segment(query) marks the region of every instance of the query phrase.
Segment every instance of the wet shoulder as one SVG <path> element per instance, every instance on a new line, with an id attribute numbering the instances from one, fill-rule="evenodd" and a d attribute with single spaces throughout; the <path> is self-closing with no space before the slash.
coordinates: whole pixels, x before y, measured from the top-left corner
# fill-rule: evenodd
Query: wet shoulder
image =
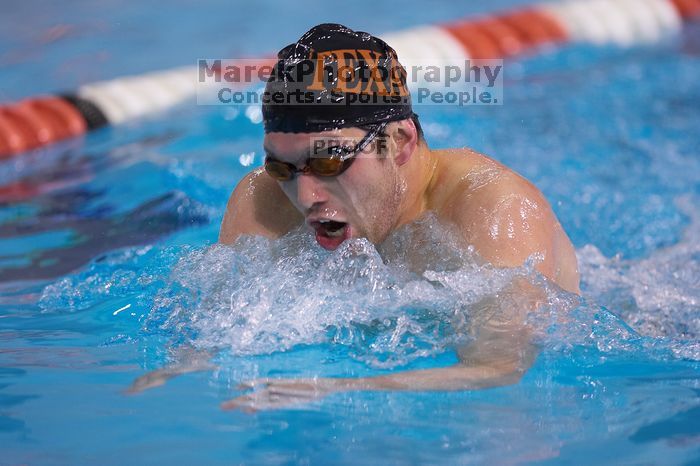
<path id="1" fill-rule="evenodd" d="M 545 260 L 536 266 L 539 271 L 569 291 L 578 292 L 578 275 L 575 250 L 541 191 L 525 178 L 497 161 L 477 152 L 464 149 L 462 150 L 438 151 L 441 166 L 437 184 L 441 184 L 439 202 L 435 209 L 443 220 L 461 227 L 466 240 L 477 247 L 477 251 L 487 260 L 499 266 L 517 266 L 533 253 L 542 253 Z"/>
<path id="2" fill-rule="evenodd" d="M 299 225 L 303 220 L 277 183 L 265 173 L 263 169 L 256 169 L 245 176 L 238 184 L 229 199 L 220 232 L 219 241 L 225 243 L 231 243 L 242 234 L 259 235 L 270 237 L 279 237 Z"/>
<path id="3" fill-rule="evenodd" d="M 464 209 L 465 207 L 484 208 L 493 202 L 497 202 L 505 196 L 517 196 L 530 199 L 534 202 L 546 202 L 541 193 L 532 183 L 511 169 L 497 161 L 481 153 L 466 148 L 464 149 L 449 149 L 433 151 L 438 159 L 438 173 L 434 185 L 434 209 L 446 215 L 452 216 L 460 212 L 453 212 L 454 208 Z"/>

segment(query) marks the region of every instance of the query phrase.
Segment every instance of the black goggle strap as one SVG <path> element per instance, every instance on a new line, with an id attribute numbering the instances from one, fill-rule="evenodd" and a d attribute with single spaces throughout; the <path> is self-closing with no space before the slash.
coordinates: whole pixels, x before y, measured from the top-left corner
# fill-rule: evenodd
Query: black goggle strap
<path id="1" fill-rule="evenodd" d="M 364 150 L 378 135 L 382 133 L 388 124 L 388 122 L 383 122 L 369 131 L 365 136 L 355 147 L 352 151 L 353 155 Z"/>
<path id="2" fill-rule="evenodd" d="M 388 122 L 384 122 L 376 126 L 371 127 L 368 132 L 352 149 L 345 146 L 333 146 L 328 148 L 329 156 L 333 158 L 339 158 L 342 162 L 354 156 L 366 148 L 387 126 Z"/>

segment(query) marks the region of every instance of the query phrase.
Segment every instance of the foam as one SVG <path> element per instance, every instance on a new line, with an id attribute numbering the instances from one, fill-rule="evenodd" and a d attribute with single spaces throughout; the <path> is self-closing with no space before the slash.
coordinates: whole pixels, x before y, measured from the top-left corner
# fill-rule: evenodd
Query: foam
<path id="1" fill-rule="evenodd" d="M 364 239 L 349 240 L 333 253 L 322 250 L 307 232 L 296 231 L 277 241 L 248 236 L 233 247 L 219 245 L 185 254 L 173 269 L 169 284 L 160 291 L 144 327 L 149 332 L 167 332 L 186 336 L 186 343 L 201 349 L 225 349 L 239 355 L 255 355 L 287 350 L 296 346 L 329 343 L 345 346 L 354 357 L 375 367 L 392 367 L 409 363 L 417 358 L 437 355 L 467 341 L 472 327 L 480 319 L 472 305 L 503 290 L 517 277 L 536 278 L 531 268 L 501 270 L 481 263 L 471 250 L 464 251 L 448 240 L 451 236 L 432 216 L 398 232 L 378 249 Z"/>
<path id="2" fill-rule="evenodd" d="M 679 344 L 679 354 L 696 359 L 699 355 L 697 341 L 700 337 L 700 318 L 698 312 L 700 304 L 700 213 L 694 206 L 694 200 L 687 196 L 677 199 L 678 208 L 691 218 L 691 222 L 685 231 L 682 239 L 675 245 L 657 250 L 646 258 L 635 260 L 625 260 L 617 256 L 610 258 L 604 256 L 595 246 L 587 245 L 577 251 L 582 278 L 582 288 L 587 296 L 608 308 L 621 317 L 642 335 L 657 338 L 665 337 L 681 342 L 688 339 L 685 345 Z"/>
<path id="3" fill-rule="evenodd" d="M 607 259 L 591 245 L 578 249 L 585 298 L 565 292 L 535 273 L 536 255 L 521 268 L 499 269 L 483 263 L 470 247 L 465 250 L 449 239 L 455 236 L 431 215 L 395 233 L 378 248 L 363 239 L 349 240 L 333 253 L 321 249 L 308 232 L 296 231 L 275 242 L 261 237 L 243 237 L 234 247 L 219 245 L 200 247 L 138 248 L 112 253 L 78 275 L 65 278 L 45 288 L 40 303 L 45 313 L 57 309 L 86 310 L 109 298 L 133 297 L 130 302 L 145 302 L 140 330 L 130 337 L 144 339 L 154 335 L 168 337 L 170 350 L 185 346 L 209 352 L 222 351 L 235 357 L 270 354 L 305 346 L 330 344 L 345 350 L 353 358 L 374 368 L 390 368 L 405 365 L 424 357 L 436 357 L 469 342 L 489 318 L 479 304 L 490 298 L 504 303 L 503 310 L 518 299 L 507 290 L 514 280 L 524 278 L 544 291 L 545 304 L 529 317 L 535 340 L 546 351 L 567 353 L 583 346 L 606 354 L 644 351 L 654 358 L 680 357 L 699 360 L 697 309 L 698 245 L 699 224 L 695 216 L 683 242 L 642 260 Z M 681 268 L 692 257 L 688 270 Z"/>

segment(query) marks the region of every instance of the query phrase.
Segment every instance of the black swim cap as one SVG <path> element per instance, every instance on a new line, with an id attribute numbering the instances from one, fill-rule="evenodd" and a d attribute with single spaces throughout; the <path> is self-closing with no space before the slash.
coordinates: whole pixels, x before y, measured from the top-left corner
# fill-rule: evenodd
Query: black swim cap
<path id="1" fill-rule="evenodd" d="M 319 132 L 345 127 L 365 126 L 410 118 L 413 114 L 410 94 L 406 84 L 406 71 L 399 62 L 396 52 L 382 40 L 365 32 L 354 31 L 340 24 L 319 24 L 303 34 L 297 42 L 282 49 L 268 81 L 263 96 L 262 112 L 266 132 Z"/>

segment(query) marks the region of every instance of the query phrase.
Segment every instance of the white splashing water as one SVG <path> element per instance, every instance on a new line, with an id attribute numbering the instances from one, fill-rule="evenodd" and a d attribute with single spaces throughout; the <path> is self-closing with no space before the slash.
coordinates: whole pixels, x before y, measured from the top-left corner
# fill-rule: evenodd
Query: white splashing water
<path id="1" fill-rule="evenodd" d="M 158 296 L 146 327 L 165 329 L 188 337 L 187 343 L 201 349 L 224 348 L 240 355 L 263 354 L 290 349 L 295 346 L 328 343 L 347 346 L 353 356 L 376 367 L 395 367 L 420 357 L 435 355 L 468 341 L 477 325 L 490 316 L 477 315 L 475 304 L 502 291 L 518 276 L 538 280 L 532 271 L 533 263 L 521 269 L 499 269 L 480 263 L 471 250 L 464 251 L 447 239 L 453 236 L 431 216 L 398 232 L 378 249 L 364 239 L 349 240 L 333 253 L 322 250 L 308 233 L 297 231 L 277 241 L 248 237 L 231 247 L 219 245 L 184 256 L 173 270 L 172 281 Z"/>
<path id="2" fill-rule="evenodd" d="M 578 251 L 584 291 L 583 300 L 548 283 L 533 271 L 534 260 L 520 268 L 499 269 L 481 262 L 471 249 L 465 251 L 448 239 L 455 236 L 430 216 L 401 230 L 378 248 L 363 239 L 348 241 L 333 253 L 322 250 L 308 233 L 296 231 L 275 242 L 258 237 L 245 237 L 233 247 L 219 245 L 198 249 L 168 248 L 153 252 L 115 253 L 79 275 L 65 278 L 45 288 L 39 304 L 47 312 L 53 309 L 86 309 L 106 299 L 137 293 L 137 300 L 151 303 L 143 321 L 142 335 L 165 334 L 177 345 L 183 344 L 205 350 L 224 350 L 234 355 L 264 355 L 305 345 L 328 344 L 346 348 L 351 356 L 374 367 L 396 367 L 422 357 L 433 356 L 469 342 L 478 327 L 492 316 L 479 314 L 481 300 L 494 298 L 502 301 L 512 280 L 525 278 L 545 291 L 546 303 L 530 318 L 538 341 L 546 350 L 567 351 L 578 345 L 591 346 L 603 352 L 661 350 L 661 355 L 699 360 L 697 313 L 700 223 L 696 217 L 681 243 L 638 262 L 604 258 L 592 245 Z M 660 339 L 644 340 L 637 332 Z"/>
<path id="3" fill-rule="evenodd" d="M 668 337 L 686 341 L 684 352 L 695 358 L 700 354 L 698 342 L 700 335 L 700 213 L 691 198 L 684 197 L 677 201 L 678 207 L 692 220 L 681 240 L 673 246 L 658 250 L 643 260 L 623 260 L 618 257 L 607 258 L 594 246 L 588 245 L 577 251 L 584 292 L 588 296 L 617 314 L 642 335 L 653 337 Z"/>

